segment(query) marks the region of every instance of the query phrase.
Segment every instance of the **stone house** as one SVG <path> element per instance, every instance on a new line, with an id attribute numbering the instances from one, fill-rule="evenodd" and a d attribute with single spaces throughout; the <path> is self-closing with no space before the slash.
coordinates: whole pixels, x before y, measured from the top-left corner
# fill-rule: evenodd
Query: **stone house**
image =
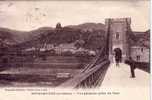
<path id="1" fill-rule="evenodd" d="M 145 32 L 133 32 L 136 38 L 136 42 L 135 40 L 131 45 L 131 56 L 134 61 L 141 62 L 149 62 L 150 58 L 150 31 L 149 30 Z"/>

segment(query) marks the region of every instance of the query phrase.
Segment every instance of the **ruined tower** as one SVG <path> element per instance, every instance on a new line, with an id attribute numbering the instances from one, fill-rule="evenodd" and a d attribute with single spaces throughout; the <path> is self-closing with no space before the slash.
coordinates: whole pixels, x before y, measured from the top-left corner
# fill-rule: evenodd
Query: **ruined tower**
<path id="1" fill-rule="evenodd" d="M 128 30 L 130 27 L 131 22 L 131 18 L 120 18 L 112 19 L 114 18 L 110 18 L 105 20 L 106 28 L 106 30 L 108 42 L 109 59 L 110 59 L 112 63 L 114 60 L 114 51 L 116 48 L 121 50 L 122 54 L 122 61 L 123 61 L 129 57 L 129 46 L 130 48 L 128 41 L 127 34 L 128 36 Z"/>

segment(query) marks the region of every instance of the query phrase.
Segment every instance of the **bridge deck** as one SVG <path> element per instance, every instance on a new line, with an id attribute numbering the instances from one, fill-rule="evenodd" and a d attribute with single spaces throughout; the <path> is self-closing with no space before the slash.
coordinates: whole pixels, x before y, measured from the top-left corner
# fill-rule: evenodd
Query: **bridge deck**
<path id="1" fill-rule="evenodd" d="M 105 77 L 100 87 L 101 90 L 105 89 L 109 91 L 120 92 L 119 96 L 114 97 L 113 95 L 111 99 L 115 99 L 117 100 L 119 99 L 128 100 L 129 97 L 132 100 L 149 100 L 150 98 L 150 74 L 138 69 L 135 69 L 135 78 L 130 78 L 131 73 L 130 72 L 130 66 L 125 64 L 122 64 L 121 62 L 120 67 L 116 67 L 115 63 L 110 65 Z"/>
<path id="2" fill-rule="evenodd" d="M 133 78 L 130 78 L 131 74 L 130 70 L 130 66 L 122 63 L 121 63 L 118 68 L 114 63 L 112 64 L 110 64 L 110 66 L 103 81 L 101 86 L 105 87 L 109 86 L 107 87 L 124 87 L 122 88 L 127 87 L 146 87 L 148 86 L 149 88 L 150 78 L 150 74 L 138 69 L 135 69 L 135 76 L 137 77 Z"/>

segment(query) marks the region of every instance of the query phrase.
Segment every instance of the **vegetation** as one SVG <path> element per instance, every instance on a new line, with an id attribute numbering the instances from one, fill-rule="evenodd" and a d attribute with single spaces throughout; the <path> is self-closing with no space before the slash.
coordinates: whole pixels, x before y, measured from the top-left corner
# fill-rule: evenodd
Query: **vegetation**
<path id="1" fill-rule="evenodd" d="M 66 28 L 68 27 L 64 28 L 63 28 L 59 30 L 55 30 L 49 33 L 44 35 L 44 34 L 41 35 L 39 40 L 40 40 L 39 42 L 43 44 L 46 42 L 46 43 L 50 44 L 54 44 L 56 46 L 60 45 L 58 44 L 69 43 L 75 43 L 75 46 L 78 48 L 83 48 L 87 49 L 94 50 L 100 49 L 105 41 L 105 35 L 104 31 L 100 30 L 94 30 L 90 32 L 91 31 L 82 31 L 77 29 L 77 30 L 70 28 Z"/>

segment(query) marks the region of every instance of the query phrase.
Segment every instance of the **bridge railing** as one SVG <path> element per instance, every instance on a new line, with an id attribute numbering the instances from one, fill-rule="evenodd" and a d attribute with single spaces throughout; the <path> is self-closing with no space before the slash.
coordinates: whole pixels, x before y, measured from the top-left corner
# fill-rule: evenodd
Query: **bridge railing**
<path id="1" fill-rule="evenodd" d="M 67 81 L 61 84 L 58 88 L 63 88 L 67 87 L 74 88 L 89 88 L 96 87 L 103 81 L 104 77 L 105 74 L 110 63 L 111 62 L 107 59 L 104 59 L 104 61 L 102 61 L 102 63 L 97 64 L 93 67 L 89 69 L 86 70 L 86 71 L 79 73 L 77 73 L 79 74 L 73 77 Z"/>
<path id="2" fill-rule="evenodd" d="M 150 63 L 148 62 L 139 62 L 132 60 L 127 60 L 124 62 L 132 67 L 140 69 L 146 72 L 150 73 Z"/>

